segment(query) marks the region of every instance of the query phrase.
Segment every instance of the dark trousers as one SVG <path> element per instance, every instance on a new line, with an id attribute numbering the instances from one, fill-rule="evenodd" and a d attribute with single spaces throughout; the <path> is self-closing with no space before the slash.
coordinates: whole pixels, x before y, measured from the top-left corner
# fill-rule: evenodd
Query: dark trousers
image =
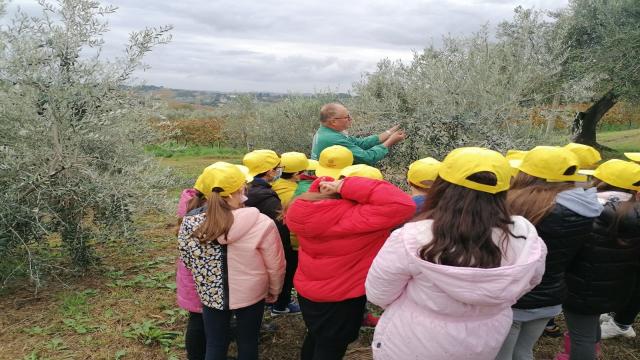
<path id="1" fill-rule="evenodd" d="M 640 312 L 640 276 L 638 276 L 632 298 L 628 301 L 626 306 L 622 309 L 615 312 L 614 321 L 621 325 L 632 325 Z"/>
<path id="2" fill-rule="evenodd" d="M 301 353 L 301 360 L 339 360 L 343 358 L 349 343 L 355 341 L 358 337 L 363 315 L 365 310 L 366 300 L 365 296 L 337 302 L 315 302 L 298 295 L 300 305 L 307 330 Z"/>
<path id="3" fill-rule="evenodd" d="M 293 288 L 293 280 L 298 264 L 298 251 L 293 250 L 289 247 L 288 249 L 285 248 L 286 269 L 282 291 L 274 305 L 275 310 L 285 310 L 291 301 L 291 292 Z"/>
<path id="4" fill-rule="evenodd" d="M 258 360 L 258 350 L 259 336 L 264 310 L 264 300 L 247 307 L 234 310 L 218 310 L 210 308 L 206 306 L 203 307 L 203 316 L 206 338 L 206 360 L 226 360 L 230 338 L 230 322 L 232 314 L 235 314 L 237 321 L 236 333 L 237 331 L 238 360 Z"/>
<path id="5" fill-rule="evenodd" d="M 187 328 L 185 336 L 185 346 L 188 360 L 205 360 L 206 341 L 203 317 L 201 313 L 190 312 L 187 324 Z"/>
<path id="6" fill-rule="evenodd" d="M 570 360 L 596 360 L 596 343 L 601 339 L 599 315 L 585 315 L 574 313 L 565 309 L 564 312 L 568 330 L 570 335 L 571 346 L 570 351 Z"/>
<path id="7" fill-rule="evenodd" d="M 344 358 L 349 342 L 343 341 L 338 341 L 315 336 L 308 332 L 307 332 L 302 346 L 301 355 L 301 360 L 339 360 Z"/>

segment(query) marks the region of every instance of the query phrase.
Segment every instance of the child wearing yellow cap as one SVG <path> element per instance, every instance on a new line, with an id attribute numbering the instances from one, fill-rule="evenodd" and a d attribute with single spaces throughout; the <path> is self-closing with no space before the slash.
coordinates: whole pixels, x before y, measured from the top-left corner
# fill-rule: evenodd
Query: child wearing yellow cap
<path id="1" fill-rule="evenodd" d="M 410 188 L 411 194 L 413 199 L 416 204 L 416 212 L 420 212 L 424 204 L 428 190 L 436 179 L 437 177 L 441 162 L 431 157 L 427 157 L 413 162 L 409 167 L 407 175 L 407 182 Z"/>
<path id="2" fill-rule="evenodd" d="M 236 333 L 239 353 L 248 358 L 258 358 L 259 337 L 265 302 L 274 302 L 281 290 L 284 279 L 285 263 L 283 251 L 274 222 L 254 208 L 244 207 L 247 176 L 239 167 L 225 162 L 218 162 L 206 168 L 198 179 L 196 187 L 206 200 L 206 205 L 190 212 L 184 217 L 178 235 L 178 246 L 181 261 L 192 274 L 199 300 L 202 304 L 202 313 L 207 357 L 226 358 L 229 342 L 230 319 L 234 314 L 237 319 Z"/>
<path id="3" fill-rule="evenodd" d="M 305 154 L 297 152 L 289 152 L 281 154 L 281 158 L 282 176 L 271 184 L 273 189 L 281 200 L 283 208 L 286 208 L 292 199 L 300 181 L 303 177 L 304 173 L 314 168 L 314 164 L 309 161 Z M 289 287 L 293 282 L 293 276 L 296 270 L 298 263 L 298 240 L 296 235 L 290 232 L 290 237 L 291 251 L 287 259 L 287 276 L 285 279 L 285 288 L 282 294 L 282 301 L 279 302 L 280 306 L 273 306 L 272 311 L 273 315 L 288 314 L 300 313 L 299 305 L 292 301 L 287 302 L 285 290 L 289 289 L 289 295 L 291 291 Z"/>
<path id="4" fill-rule="evenodd" d="M 196 359 L 204 358 L 206 347 L 206 341 L 204 325 L 202 314 L 202 306 L 191 271 L 187 269 L 183 262 L 178 258 L 176 265 L 176 287 L 177 303 L 179 307 L 189 312 L 189 317 L 187 323 L 187 329 L 185 335 L 185 347 L 188 357 Z M 185 216 L 192 212 L 206 205 L 206 198 L 204 194 L 206 190 L 205 182 L 207 169 L 219 167 L 217 163 L 207 167 L 197 179 L 193 187 L 183 190 L 180 197 L 177 210 L 178 224 L 178 230 Z M 246 177 L 246 182 L 250 182 L 252 179 L 248 174 L 248 168 L 241 165 L 235 165 Z"/>
<path id="5" fill-rule="evenodd" d="M 297 260 L 297 255 L 291 246 L 290 231 L 283 222 L 281 216 L 283 205 L 280 198 L 273 188 L 273 184 L 280 179 L 283 172 L 282 158 L 274 151 L 265 149 L 249 152 L 243 158 L 243 164 L 250 169 L 250 175 L 255 177 L 248 189 L 246 206 L 256 207 L 262 213 L 266 215 L 276 223 L 282 243 L 287 263 L 284 285 L 281 293 L 271 309 L 271 315 L 300 314 L 299 305 L 290 297 L 293 286 L 293 276 L 296 270 L 293 266 Z"/>
<path id="6" fill-rule="evenodd" d="M 298 184 L 305 171 L 311 170 L 312 166 L 305 154 L 297 152 L 288 152 L 281 155 L 282 176 L 272 183 L 273 190 L 278 194 L 283 206 L 287 205 L 293 197 Z"/>
<path id="7" fill-rule="evenodd" d="M 563 147 L 539 146 L 527 151 L 518 167 L 519 171 L 509 191 L 507 202 L 511 213 L 525 217 L 534 224 L 538 233 L 547 245 L 546 269 L 541 283 L 528 293 L 521 297 L 513 307 L 513 324 L 496 359 L 501 360 L 512 359 L 516 357 L 533 358 L 533 348 L 548 322 L 562 311 L 562 305 L 566 298 L 567 286 L 564 274 L 576 255 L 589 239 L 594 220 L 602 212 L 602 205 L 598 202 L 595 189 L 584 189 L 575 185 L 575 181 L 584 181 L 584 176 L 578 174 L 580 162 L 573 152 Z"/>
<path id="8" fill-rule="evenodd" d="M 570 344 L 564 351 L 574 359 L 596 359 L 597 344 L 600 338 L 605 339 L 617 336 L 634 337 L 636 333 L 631 326 L 640 310 L 640 285 L 638 265 L 640 265 L 640 204 L 635 199 L 635 195 L 640 188 L 640 164 L 615 159 L 602 163 L 594 172 L 594 185 L 598 192 L 598 198 L 605 208 L 593 225 L 591 236 L 573 261 L 566 274 L 569 295 L 563 306 L 569 332 Z M 604 316 L 604 322 L 600 325 L 600 314 L 615 312 L 614 316 Z"/>
<path id="9" fill-rule="evenodd" d="M 494 151 L 481 148 L 460 148 L 449 153 L 442 163 L 422 211 L 410 222 L 393 232 L 375 258 L 366 280 L 367 299 L 385 309 L 373 338 L 372 348 L 375 359 L 466 359 L 494 359 L 511 325 L 511 303 L 539 282 L 544 271 L 545 246 L 530 222 L 520 216 L 511 216 L 506 206 L 506 192 L 509 187 L 512 171 L 505 157 Z"/>
<path id="10" fill-rule="evenodd" d="M 343 169 L 353 164 L 354 158 L 352 152 L 347 148 L 339 145 L 335 145 L 326 148 L 321 152 L 318 161 L 310 160 L 311 164 L 310 168 L 315 171 L 314 175 L 307 174 L 306 176 L 301 176 L 301 181 L 299 182 L 293 197 L 296 197 L 308 191 L 310 186 L 318 176 L 329 176 L 333 178 L 337 178 L 342 170 Z"/>

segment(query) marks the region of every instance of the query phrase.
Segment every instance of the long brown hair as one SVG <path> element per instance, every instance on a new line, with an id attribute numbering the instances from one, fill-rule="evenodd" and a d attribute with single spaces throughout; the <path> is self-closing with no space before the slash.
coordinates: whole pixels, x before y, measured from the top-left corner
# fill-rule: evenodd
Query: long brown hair
<path id="1" fill-rule="evenodd" d="M 573 182 L 548 182 L 543 179 L 529 175 L 521 171 L 516 177 L 507 196 L 507 202 L 509 210 L 512 214 L 522 216 L 529 220 L 532 224 L 536 225 L 552 211 L 555 205 L 555 199 L 558 193 L 577 187 Z"/>
<path id="2" fill-rule="evenodd" d="M 513 223 L 506 205 L 506 191 L 495 194 L 474 190 L 448 182 L 438 177 L 430 188 L 423 209 L 413 220 L 432 219 L 433 223 L 432 228 L 433 240 L 419 250 L 421 258 L 429 262 L 461 267 L 494 268 L 500 266 L 509 235 L 514 236 L 508 226 Z M 488 171 L 470 175 L 468 179 L 481 184 L 492 185 L 497 184 L 497 177 Z M 499 247 L 493 240 L 493 228 L 501 229 L 503 235 Z"/>
<path id="3" fill-rule="evenodd" d="M 227 237 L 228 233 L 234 222 L 234 219 L 232 211 L 233 209 L 216 190 L 222 190 L 214 187 L 214 190 L 209 197 L 207 201 L 207 208 L 205 214 L 206 217 L 203 223 L 194 231 L 193 236 L 197 238 L 202 245 L 212 241 L 216 241 L 217 238 L 223 235 Z"/>
<path id="4" fill-rule="evenodd" d="M 620 223 L 625 216 L 634 212 L 637 205 L 636 193 L 634 191 L 616 187 L 596 178 L 593 183 L 598 192 L 612 191 L 616 191 L 630 194 L 631 196 L 629 200 L 619 202 L 614 206 L 615 214 L 614 218 L 609 227 L 608 232 L 610 239 L 617 242 L 620 246 L 628 246 L 629 244 L 623 239 L 619 237 L 619 233 Z"/>

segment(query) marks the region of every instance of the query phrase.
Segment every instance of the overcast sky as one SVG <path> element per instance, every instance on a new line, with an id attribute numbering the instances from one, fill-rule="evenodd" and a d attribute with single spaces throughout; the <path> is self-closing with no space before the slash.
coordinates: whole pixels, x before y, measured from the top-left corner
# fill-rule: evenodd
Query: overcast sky
<path id="1" fill-rule="evenodd" d="M 328 0 L 318 1 L 296 0 L 285 1 L 271 0 L 250 1 L 242 0 L 113 0 L 106 2 L 118 6 L 119 10 L 108 18 L 112 29 L 107 36 L 106 54 L 114 55 L 123 49 L 129 33 L 147 26 L 173 25 L 173 41 L 154 50 L 144 61 L 152 68 L 137 75 L 148 84 L 174 88 L 227 91 L 311 92 L 321 90 L 347 91 L 365 72 L 374 70 L 377 62 L 383 58 L 411 60 L 413 50 L 420 50 L 431 44 L 437 45 L 443 34 L 470 34 L 487 22 L 493 25 L 511 17 L 513 9 L 519 5 L 544 9 L 555 9 L 567 5 L 567 0 L 421 0 L 376 1 L 372 0 Z M 19 5 L 30 13 L 35 13 L 38 7 L 36 0 L 13 0 L 10 10 Z"/>

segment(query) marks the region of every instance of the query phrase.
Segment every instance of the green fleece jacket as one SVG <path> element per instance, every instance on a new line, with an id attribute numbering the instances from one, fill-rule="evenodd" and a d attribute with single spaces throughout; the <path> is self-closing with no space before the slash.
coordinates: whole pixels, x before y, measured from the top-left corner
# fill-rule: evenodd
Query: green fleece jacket
<path id="1" fill-rule="evenodd" d="M 312 145 L 311 158 L 318 161 L 321 151 L 328 147 L 335 145 L 340 145 L 346 147 L 353 153 L 354 159 L 354 164 L 366 164 L 372 166 L 385 157 L 388 153 L 388 149 L 381 144 L 377 135 L 372 135 L 367 137 L 359 138 L 346 135 L 342 133 L 321 125 L 314 136 Z"/>

